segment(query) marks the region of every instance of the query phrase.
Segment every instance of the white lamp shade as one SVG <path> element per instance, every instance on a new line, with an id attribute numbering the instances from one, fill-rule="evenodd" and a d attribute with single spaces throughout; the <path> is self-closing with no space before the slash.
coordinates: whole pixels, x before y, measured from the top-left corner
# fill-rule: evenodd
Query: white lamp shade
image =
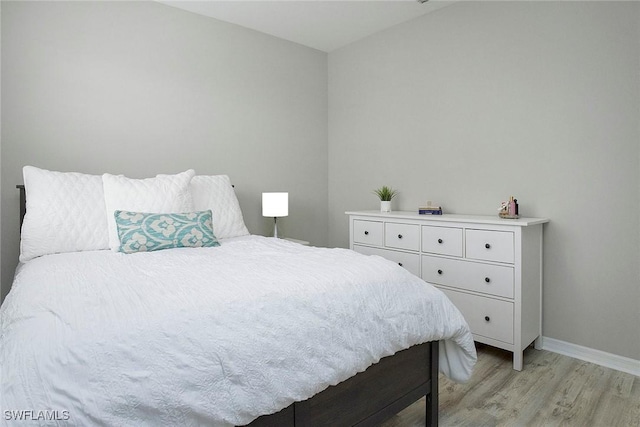
<path id="1" fill-rule="evenodd" d="M 288 192 L 268 192 L 266 193 L 262 193 L 262 215 L 265 217 L 284 217 L 288 216 Z"/>

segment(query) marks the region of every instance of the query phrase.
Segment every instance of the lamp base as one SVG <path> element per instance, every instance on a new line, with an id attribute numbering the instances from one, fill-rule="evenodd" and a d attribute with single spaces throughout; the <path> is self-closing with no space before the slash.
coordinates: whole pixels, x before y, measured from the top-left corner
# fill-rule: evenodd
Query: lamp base
<path id="1" fill-rule="evenodd" d="M 278 238 L 278 234 L 277 221 L 277 217 L 274 217 L 274 237 L 277 238 Z"/>

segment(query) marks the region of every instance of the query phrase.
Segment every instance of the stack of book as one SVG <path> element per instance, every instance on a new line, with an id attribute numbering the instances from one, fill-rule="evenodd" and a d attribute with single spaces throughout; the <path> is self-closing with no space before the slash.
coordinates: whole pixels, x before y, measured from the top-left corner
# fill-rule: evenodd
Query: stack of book
<path id="1" fill-rule="evenodd" d="M 442 207 L 438 205 L 436 205 L 431 202 L 427 202 L 427 206 L 419 207 L 417 212 L 421 215 L 442 215 Z"/>

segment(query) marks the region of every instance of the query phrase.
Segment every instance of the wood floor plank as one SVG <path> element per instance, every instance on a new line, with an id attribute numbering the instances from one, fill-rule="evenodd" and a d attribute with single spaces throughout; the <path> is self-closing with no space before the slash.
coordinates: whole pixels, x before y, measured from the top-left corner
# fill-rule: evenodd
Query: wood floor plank
<path id="1" fill-rule="evenodd" d="M 558 411 L 553 412 L 554 417 L 561 421 L 571 422 L 574 425 L 590 425 L 595 415 L 595 411 L 598 406 L 599 400 L 605 395 L 606 389 L 606 385 L 608 378 L 611 374 L 611 370 L 586 362 L 580 362 L 578 366 L 572 373 L 569 383 L 570 386 L 564 389 L 562 399 L 557 407 Z M 610 419 L 612 414 L 608 414 Z"/>
<path id="2" fill-rule="evenodd" d="M 458 384 L 441 375 L 439 381 L 439 418 L 441 426 L 494 427 L 498 426 L 515 427 L 550 427 L 554 426 L 571 427 L 640 427 L 640 377 L 606 368 L 547 351 L 530 348 L 525 351 L 525 365 L 522 372 L 512 370 L 511 353 L 477 343 L 479 359 L 470 381 L 465 384 Z M 422 399 L 384 423 L 382 427 L 416 427 L 425 425 L 425 403 Z"/>
<path id="3" fill-rule="evenodd" d="M 566 368 L 569 363 L 553 354 L 548 354 L 546 358 L 540 358 L 537 351 L 533 350 L 533 354 L 529 355 L 530 359 L 528 367 L 529 371 L 527 375 L 514 375 L 510 373 L 511 382 L 508 386 L 496 393 L 504 399 L 504 410 L 498 417 L 503 424 L 518 424 L 533 425 L 539 420 L 541 411 L 553 390 L 563 382 L 562 370 Z M 535 381 L 530 380 L 535 377 Z"/>

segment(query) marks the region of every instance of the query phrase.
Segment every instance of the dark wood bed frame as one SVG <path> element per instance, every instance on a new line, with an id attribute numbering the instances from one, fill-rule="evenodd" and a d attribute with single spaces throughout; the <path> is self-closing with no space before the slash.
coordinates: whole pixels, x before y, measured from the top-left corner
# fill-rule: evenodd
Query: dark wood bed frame
<path id="1" fill-rule="evenodd" d="M 426 410 L 425 425 L 434 427 L 438 425 L 438 364 L 439 344 L 435 341 L 417 345 L 384 358 L 364 371 L 334 386 L 328 388 L 305 401 L 295 402 L 278 413 L 261 416 L 248 425 L 252 427 L 265 427 L 306 426 L 310 427 L 331 426 L 373 426 L 378 425 L 426 395 Z M 19 184 L 20 194 L 20 221 L 21 227 L 26 211 L 26 196 L 24 186 Z"/>

